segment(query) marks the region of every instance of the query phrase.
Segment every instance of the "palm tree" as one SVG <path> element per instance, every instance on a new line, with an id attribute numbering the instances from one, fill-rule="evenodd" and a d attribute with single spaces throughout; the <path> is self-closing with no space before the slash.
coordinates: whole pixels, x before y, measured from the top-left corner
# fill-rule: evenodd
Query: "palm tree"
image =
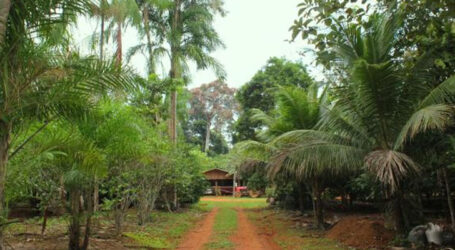
<path id="1" fill-rule="evenodd" d="M 217 13 L 225 14 L 222 8 L 222 2 L 219 0 L 174 0 L 172 5 L 168 10 L 168 21 L 167 19 L 168 31 L 165 37 L 170 48 L 170 60 L 171 64 L 169 76 L 172 82 L 172 86 L 170 108 L 170 122 L 169 130 L 171 141 L 177 143 L 177 86 L 182 83 L 188 61 L 194 61 L 199 69 L 213 68 L 221 78 L 225 75 L 224 71 L 218 61 L 208 54 L 220 47 L 224 46 L 213 26 L 214 18 Z"/>
<path id="2" fill-rule="evenodd" d="M 4 192 L 6 168 L 11 151 L 11 139 L 12 130 L 19 134 L 25 121 L 32 119 L 37 119 L 45 124 L 59 116 L 71 116 L 86 109 L 90 99 L 91 94 L 110 89 L 118 89 L 131 85 L 131 78 L 125 69 L 123 73 L 111 62 L 101 62 L 92 58 L 80 58 L 77 54 L 73 54 L 52 41 L 52 31 L 57 27 L 59 31 L 67 24 L 73 22 L 78 14 L 88 12 L 89 6 L 88 1 L 71 0 L 51 1 L 39 0 L 41 1 L 11 1 L 11 9 L 6 17 L 8 23 L 0 45 L 1 89 L 0 108 L 2 115 L 0 123 L 0 213 L 5 219 Z M 0 248 L 2 248 L 2 236 L 0 230 Z"/>
<path id="3" fill-rule="evenodd" d="M 383 185 L 387 198 L 391 200 L 396 229 L 400 232 L 404 231 L 403 210 L 402 204 L 403 196 L 401 188 L 406 179 L 419 173 L 419 166 L 405 151 L 406 147 L 412 145 L 411 139 L 418 134 L 430 130 L 442 130 L 452 123 L 454 107 L 455 76 L 441 83 L 431 82 L 425 70 L 432 61 L 431 54 L 424 55 L 410 67 L 404 67 L 402 59 L 393 57 L 393 54 L 402 20 L 400 16 L 386 13 L 370 16 L 370 25 L 366 28 L 354 25 L 345 29 L 341 41 L 333 47 L 337 55 L 336 64 L 345 69 L 349 69 L 346 73 L 348 84 L 335 87 L 334 92 L 335 101 L 332 107 L 329 107 L 318 126 L 319 130 L 308 130 L 294 131 L 281 136 L 277 141 L 291 145 L 296 145 L 278 159 L 284 168 L 293 168 L 297 162 L 299 170 L 304 171 L 312 166 L 330 165 L 334 168 L 342 168 L 346 166 L 365 166 Z"/>
<path id="4" fill-rule="evenodd" d="M 120 66 L 122 63 L 123 52 L 122 37 L 122 30 L 127 28 L 129 25 L 138 26 L 141 21 L 141 17 L 139 8 L 134 0 L 113 0 L 108 10 L 109 14 L 112 18 L 112 20 L 108 27 L 108 32 L 113 35 L 116 46 L 117 46 L 116 53 L 115 52 L 117 62 Z"/>
<path id="5" fill-rule="evenodd" d="M 68 209 L 71 215 L 69 226 L 69 242 L 68 249 L 74 250 L 87 249 L 89 244 L 89 239 L 91 232 L 91 219 L 93 212 L 93 196 L 95 184 L 95 179 L 104 176 L 107 171 L 107 165 L 106 158 L 101 149 L 97 148 L 93 141 L 81 134 L 77 127 L 63 123 L 63 133 L 65 137 L 61 138 L 63 142 L 57 149 L 65 154 L 60 154 L 55 160 L 55 165 L 60 168 L 63 175 L 63 184 L 69 195 L 69 204 Z M 80 244 L 81 232 L 81 221 L 85 216 L 85 230 L 82 245 Z M 85 205 L 81 204 L 81 197 L 84 197 Z"/>
<path id="6" fill-rule="evenodd" d="M 100 58 L 102 61 L 104 52 L 105 32 L 105 23 L 110 17 L 110 10 L 111 6 L 109 4 L 107 0 L 99 0 L 98 4 L 92 4 L 91 7 L 91 15 L 100 18 L 100 23 L 99 44 L 99 48 Z"/>
<path id="7" fill-rule="evenodd" d="M 236 145 L 235 149 L 242 157 L 239 158 L 241 163 L 246 161 L 251 164 L 257 161 L 263 161 L 268 163 L 269 175 L 274 178 L 281 174 L 285 174 L 293 176 L 297 180 L 300 189 L 299 192 L 303 195 L 304 187 L 308 182 L 312 189 L 313 203 L 313 207 L 315 219 L 315 223 L 319 228 L 323 228 L 323 214 L 322 193 L 324 189 L 325 181 L 332 177 L 352 170 L 348 164 L 342 168 L 335 168 L 330 164 L 311 165 L 303 166 L 305 164 L 303 159 L 296 159 L 294 154 L 297 148 L 301 146 L 303 142 L 295 143 L 291 142 L 289 138 L 294 139 L 293 135 L 298 131 L 311 130 L 321 121 L 328 103 L 326 88 L 319 97 L 318 94 L 319 88 L 314 84 L 306 90 L 296 87 L 288 87 L 280 89 L 277 94 L 277 106 L 274 111 L 274 115 L 269 115 L 259 110 L 253 110 L 253 119 L 262 123 L 266 128 L 259 132 L 258 137 L 265 143 L 250 141 L 244 142 Z M 305 160 L 310 161 L 309 155 L 307 155 Z M 315 158 L 319 156 L 314 155 L 310 157 Z"/>
<path id="8" fill-rule="evenodd" d="M 147 55 L 148 66 L 147 64 L 148 74 L 155 74 L 156 70 L 157 61 L 168 53 L 168 50 L 162 46 L 164 42 L 164 38 L 166 30 L 166 22 L 165 11 L 171 6 L 172 2 L 169 0 L 136 0 L 137 3 L 142 13 L 142 25 L 138 27 L 141 41 L 146 38 L 145 42 L 142 42 L 137 45 L 129 49 L 127 56 L 127 60 L 130 60 L 130 58 L 140 52 Z"/>

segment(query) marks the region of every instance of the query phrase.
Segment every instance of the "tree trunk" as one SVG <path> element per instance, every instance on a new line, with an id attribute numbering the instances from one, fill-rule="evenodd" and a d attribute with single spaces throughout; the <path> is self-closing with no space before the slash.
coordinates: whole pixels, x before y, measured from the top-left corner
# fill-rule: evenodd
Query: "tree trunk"
<path id="1" fill-rule="evenodd" d="M 177 191 L 177 187 L 178 186 L 174 185 L 173 190 L 173 201 L 174 209 L 177 210 L 179 209 L 178 195 Z"/>
<path id="2" fill-rule="evenodd" d="M 209 149 L 210 145 L 210 134 L 211 130 L 210 132 L 211 123 L 209 119 L 210 119 L 209 117 L 206 123 L 206 128 L 205 145 L 204 152 L 206 152 L 207 153 Z"/>
<path id="3" fill-rule="evenodd" d="M 8 161 L 8 156 L 10 143 L 11 124 L 1 121 L 0 124 L 0 217 L 3 221 L 7 219 L 7 210 L 5 202 L 5 191 L 6 173 L 6 169 Z M 0 227 L 0 250 L 4 249 L 3 227 Z"/>
<path id="4" fill-rule="evenodd" d="M 96 179 L 95 179 L 93 195 L 93 211 L 95 212 L 99 210 L 99 184 Z"/>
<path id="5" fill-rule="evenodd" d="M 80 196 L 80 192 L 78 191 L 74 191 L 70 193 L 71 205 L 71 216 L 69 228 L 69 249 L 72 250 L 79 250 L 80 248 Z"/>
<path id="6" fill-rule="evenodd" d="M 303 183 L 299 183 L 298 186 L 298 198 L 299 210 L 303 215 L 305 211 L 305 193 L 306 189 L 304 184 Z"/>
<path id="7" fill-rule="evenodd" d="M 176 128 L 177 120 L 177 91 L 175 90 L 173 90 L 171 94 L 170 121 L 170 138 L 173 144 L 176 145 L 177 143 L 177 132 Z"/>
<path id="8" fill-rule="evenodd" d="M 180 0 L 174 0 L 174 12 L 172 18 L 170 48 L 171 46 L 171 63 L 170 78 L 174 81 L 181 78 L 181 74 L 180 70 L 178 49 L 180 45 L 180 37 L 181 37 L 179 28 L 180 18 L 180 12 L 181 4 Z M 177 121 L 177 93 L 175 89 L 171 92 L 170 120 L 170 136 L 171 140 L 175 145 L 177 142 L 177 133 L 176 129 Z M 172 86 L 175 88 L 177 86 Z"/>
<path id="9" fill-rule="evenodd" d="M 0 45 L 2 45 L 4 41 L 6 35 L 7 23 L 10 10 L 11 6 L 11 1 L 9 0 L 0 0 Z"/>
<path id="10" fill-rule="evenodd" d="M 168 199 L 168 190 L 164 190 L 166 191 L 162 193 L 162 197 L 165 203 L 165 205 L 168 210 L 168 212 L 173 212 L 171 208 L 171 206 Z"/>
<path id="11" fill-rule="evenodd" d="M 122 23 L 118 22 L 117 25 L 117 33 L 116 38 L 117 42 L 117 46 L 116 57 L 117 63 L 120 67 L 122 64 L 122 28 Z"/>
<path id="12" fill-rule="evenodd" d="M 400 234 L 404 234 L 405 232 L 405 222 L 403 216 L 404 215 L 403 210 L 401 205 L 402 199 L 403 201 L 402 195 L 400 191 L 396 191 L 398 192 L 393 196 L 392 197 L 392 214 L 395 226 L 395 230 Z"/>
<path id="13" fill-rule="evenodd" d="M 143 225 L 147 223 L 148 221 L 149 214 L 150 210 L 149 208 L 150 204 L 150 200 L 151 199 L 148 197 L 152 195 L 148 194 L 148 190 L 149 190 L 147 186 L 143 184 L 142 183 L 139 187 L 138 194 L 138 225 Z"/>
<path id="14" fill-rule="evenodd" d="M 153 53 L 151 36 L 150 32 L 149 19 L 149 14 L 148 9 L 149 11 L 149 5 L 146 3 L 144 3 L 143 12 L 142 10 L 144 29 L 146 36 L 147 42 L 147 46 L 149 57 L 148 73 L 150 74 L 154 74 L 155 72 L 154 56 Z"/>
<path id="15" fill-rule="evenodd" d="M 87 193 L 86 202 L 87 213 L 86 218 L 85 230 L 84 239 L 83 243 L 82 248 L 84 250 L 88 249 L 90 236 L 91 232 L 91 218 L 93 214 L 94 206 L 93 202 L 94 200 L 94 196 L 93 198 L 94 193 L 93 190 L 89 190 Z"/>
<path id="16" fill-rule="evenodd" d="M 60 213 L 63 215 L 66 211 L 66 199 L 64 183 L 63 175 L 61 176 L 60 177 L 60 188 L 59 192 L 61 205 Z"/>
<path id="17" fill-rule="evenodd" d="M 442 168 L 443 179 L 444 179 L 446 191 L 448 205 L 450 213 L 451 222 L 452 230 L 455 231 L 455 216 L 452 198 L 451 195 L 451 190 L 448 176 L 447 172 L 447 168 Z"/>
<path id="18" fill-rule="evenodd" d="M 48 210 L 47 207 L 47 205 L 44 209 L 43 214 L 43 219 L 41 231 L 41 235 L 45 235 L 44 234 L 46 228 L 48 215 L 47 210 Z"/>
<path id="19" fill-rule="evenodd" d="M 313 184 L 313 197 L 314 203 L 313 201 L 314 207 L 313 205 L 314 217 L 315 223 L 318 228 L 323 229 L 324 229 L 324 216 L 323 212 L 322 195 L 322 191 L 320 185 L 316 180 Z"/>
<path id="20" fill-rule="evenodd" d="M 116 208 L 114 214 L 115 212 L 114 218 L 115 216 L 115 227 L 117 236 L 119 236 L 122 232 L 123 216 L 123 212 L 121 208 Z"/>
<path id="21" fill-rule="evenodd" d="M 104 46 L 104 40 L 105 24 L 105 18 L 104 14 L 105 13 L 101 14 L 101 23 L 100 40 L 100 48 L 99 46 L 100 52 L 100 59 L 103 60 Z M 102 11 L 104 11 L 103 9 Z"/>

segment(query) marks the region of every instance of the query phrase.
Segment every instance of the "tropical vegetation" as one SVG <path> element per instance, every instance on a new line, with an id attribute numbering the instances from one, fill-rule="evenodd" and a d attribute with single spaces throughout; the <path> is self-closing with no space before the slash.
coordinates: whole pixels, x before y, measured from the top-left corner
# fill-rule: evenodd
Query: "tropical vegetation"
<path id="1" fill-rule="evenodd" d="M 100 217 L 109 218 L 115 236 L 124 236 L 150 243 L 145 235 L 156 235 L 147 225 L 154 225 L 156 218 L 183 211 L 197 202 L 210 186 L 202 172 L 214 168 L 221 168 L 236 176 L 251 191 L 266 195 L 271 204 L 284 208 L 300 210 L 300 214 L 313 213 L 315 229 L 327 228 L 326 211 L 340 197 L 342 209 L 355 209 L 356 203 L 368 204 L 384 214 L 393 230 L 402 236 L 415 226 L 437 216 L 449 219 L 455 231 L 455 210 L 452 197 L 455 153 L 455 77 L 454 64 L 455 42 L 454 6 L 450 1 L 388 0 L 369 1 L 303 0 L 296 8 L 297 18 L 290 28 L 290 40 L 295 43 L 305 42 L 312 48 L 301 51 L 301 56 L 315 58 L 313 65 L 272 56 L 247 83 L 238 89 L 228 86 L 225 69 L 212 53 L 224 46 L 214 20 L 227 14 L 222 0 L 0 0 L 0 249 L 5 249 L 5 229 L 19 221 L 10 218 L 13 211 L 22 206 L 31 207 L 40 218 L 40 233 L 44 236 L 57 216 L 67 221 L 68 249 L 87 249 Z M 219 216 L 229 222 L 214 228 L 220 234 L 212 242 L 214 246 L 231 246 L 227 239 L 237 226 L 237 214 L 229 203 Z M 73 29 L 83 17 L 93 25 L 88 48 L 83 49 L 75 41 Z M 190 89 L 192 65 L 199 70 L 211 69 L 218 78 Z M 126 49 L 123 44 L 127 29 L 136 31 L 135 45 Z M 145 58 L 144 70 L 133 68 L 131 62 L 137 55 Z M 143 231 L 139 233 L 129 232 L 131 217 Z M 428 216 L 429 201 L 444 201 Z M 190 213 L 198 214 L 204 209 L 194 205 Z M 209 201 L 202 204 L 211 209 L 214 205 Z"/>

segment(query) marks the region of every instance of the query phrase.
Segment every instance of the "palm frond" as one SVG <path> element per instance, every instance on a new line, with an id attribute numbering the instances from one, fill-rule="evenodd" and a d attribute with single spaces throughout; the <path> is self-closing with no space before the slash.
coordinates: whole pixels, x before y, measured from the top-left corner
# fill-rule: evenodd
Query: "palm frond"
<path id="1" fill-rule="evenodd" d="M 402 182 L 405 178 L 414 175 L 418 174 L 420 171 L 419 165 L 413 161 L 410 157 L 403 153 L 397 151 L 391 150 L 377 150 L 373 151 L 366 155 L 365 159 L 365 163 L 368 170 L 375 174 L 376 178 L 387 187 L 390 191 L 392 193 L 399 189 Z"/>
<path id="2" fill-rule="evenodd" d="M 405 142 L 410 139 L 414 138 L 417 134 L 425 132 L 429 130 L 439 130 L 441 131 L 453 124 L 453 116 L 455 109 L 452 105 L 437 104 L 433 105 L 427 106 L 413 113 L 407 122 L 403 127 L 394 145 L 394 149 L 396 150 L 402 147 Z"/>
<path id="3" fill-rule="evenodd" d="M 449 78 L 440 84 L 432 90 L 431 91 L 419 104 L 419 108 L 421 108 L 434 104 L 449 103 L 453 103 L 455 100 L 455 75 Z"/>

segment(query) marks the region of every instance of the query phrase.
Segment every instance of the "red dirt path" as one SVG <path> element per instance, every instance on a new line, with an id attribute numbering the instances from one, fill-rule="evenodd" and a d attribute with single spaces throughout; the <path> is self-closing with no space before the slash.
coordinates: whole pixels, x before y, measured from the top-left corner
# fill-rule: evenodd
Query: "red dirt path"
<path id="1" fill-rule="evenodd" d="M 237 209 L 238 220 L 238 224 L 237 233 L 233 235 L 231 239 L 236 245 L 235 249 L 238 250 L 275 250 L 281 249 L 273 240 L 271 236 L 265 235 L 260 235 L 258 228 L 251 223 L 242 209 Z"/>
<path id="2" fill-rule="evenodd" d="M 212 233 L 212 229 L 214 224 L 215 217 L 218 211 L 218 208 L 214 208 L 207 216 L 194 227 L 194 229 L 188 232 L 183 239 L 181 243 L 176 249 L 203 249 L 204 244 L 208 242 Z"/>

